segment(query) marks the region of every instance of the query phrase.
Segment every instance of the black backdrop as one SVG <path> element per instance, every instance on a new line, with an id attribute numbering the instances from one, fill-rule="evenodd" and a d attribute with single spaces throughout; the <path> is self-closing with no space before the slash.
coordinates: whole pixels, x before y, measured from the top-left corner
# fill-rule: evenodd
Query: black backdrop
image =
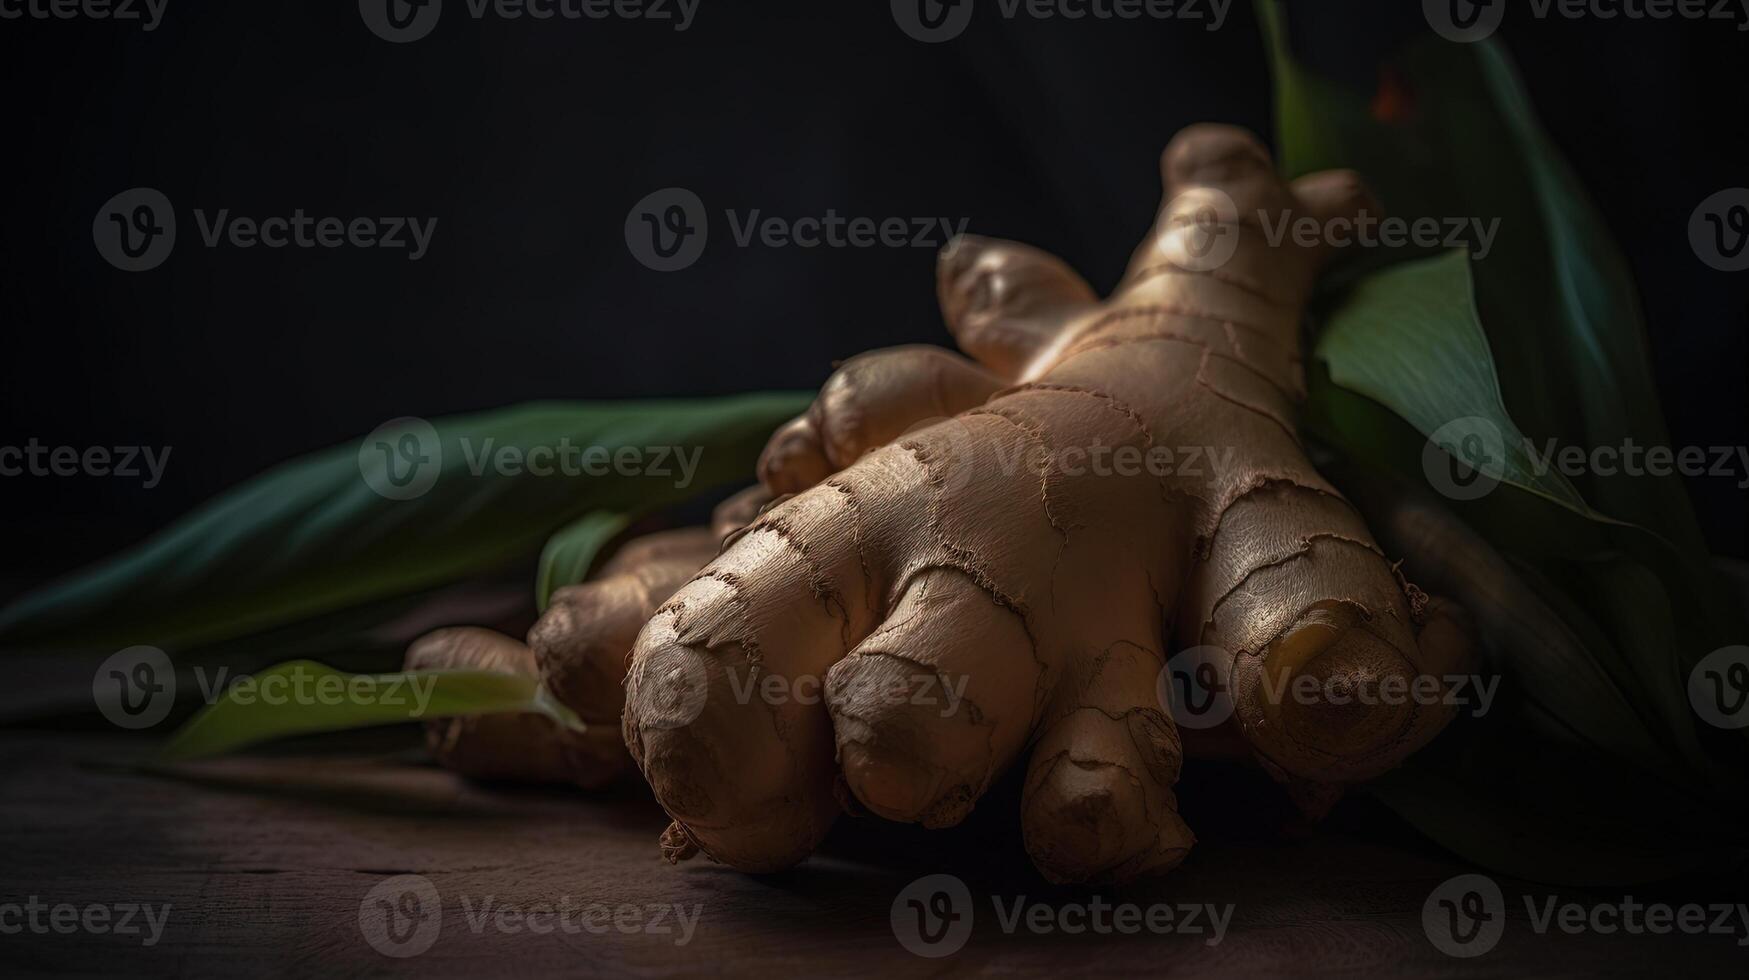
<path id="1" fill-rule="evenodd" d="M 115 22 L 0 20 L 10 198 L 0 242 L 0 321 L 6 325 L 0 444 L 173 446 L 161 486 L 114 478 L 1 477 L 6 591 L 35 583 L 140 538 L 193 504 L 288 456 L 353 439 L 394 415 L 432 416 L 531 399 L 705 394 L 818 385 L 834 359 L 890 343 L 945 340 L 934 307 L 929 248 L 732 248 L 723 208 L 772 214 L 966 218 L 972 231 L 1027 240 L 1060 252 L 1102 288 L 1113 283 L 1157 200 L 1156 154 L 1177 127 L 1210 118 L 1269 132 L 1269 86 L 1251 7 L 1236 0 L 1221 31 L 1193 23 L 1004 20 L 981 10 L 958 40 L 925 46 L 902 34 L 884 1 L 702 0 L 690 30 L 644 21 L 472 20 L 456 0 L 428 38 L 396 46 L 368 32 L 352 0 L 222 4 L 173 0 L 155 32 Z M 1720 23 L 1518 20 L 1505 27 L 1543 117 L 1627 251 L 1645 299 L 1657 372 L 1676 445 L 1749 444 L 1749 274 L 1711 271 L 1685 247 L 1688 216 L 1706 195 L 1749 182 L 1744 74 L 1749 36 Z M 200 249 L 192 208 L 248 215 L 416 216 L 439 219 L 428 255 L 411 263 L 403 250 Z M 1298 19 L 1303 47 L 1324 69 L 1366 82 L 1393 34 L 1422 27 L 1419 2 L 1313 0 Z M 717 218 L 705 256 L 683 273 L 655 273 L 633 260 L 621 230 L 634 201 L 668 185 L 693 189 Z M 113 193 L 139 185 L 164 191 L 182 220 L 177 250 L 161 268 L 132 275 L 107 266 L 92 245 L 92 216 Z M 1692 488 L 1718 552 L 1745 555 L 1745 494 L 1730 480 L 1695 480 Z"/>

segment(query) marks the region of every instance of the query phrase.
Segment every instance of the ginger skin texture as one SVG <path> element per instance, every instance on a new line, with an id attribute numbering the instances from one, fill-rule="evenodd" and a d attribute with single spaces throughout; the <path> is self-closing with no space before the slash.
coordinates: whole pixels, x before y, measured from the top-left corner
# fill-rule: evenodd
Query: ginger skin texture
<path id="1" fill-rule="evenodd" d="M 630 649 L 623 706 L 624 745 L 674 822 L 661 844 L 673 859 L 700 852 L 744 871 L 778 871 L 807 857 L 846 808 L 935 828 L 958 824 L 1009 767 L 1024 766 L 1020 822 L 1030 858 L 1051 881 L 1112 883 L 1167 872 L 1184 860 L 1195 842 L 1173 794 L 1186 751 L 1161 684 L 1167 658 L 1192 647 L 1219 649 L 1210 661 L 1233 712 L 1221 730 L 1312 810 L 1397 764 L 1451 720 L 1449 705 L 1290 694 L 1377 689 L 1468 671 L 1475 646 L 1461 611 L 1404 583 L 1355 510 L 1308 462 L 1293 420 L 1303 389 L 1300 337 L 1305 306 L 1325 250 L 1265 240 L 1262 216 L 1346 217 L 1375 206 L 1352 173 L 1323 173 L 1284 184 L 1256 139 L 1232 127 L 1196 126 L 1178 135 L 1162 158 L 1166 203 L 1115 293 L 1103 301 L 1060 260 L 1020 244 L 961 238 L 940 259 L 939 294 L 948 327 L 966 355 L 920 345 L 873 352 L 844 363 L 805 414 L 773 434 L 758 475 L 776 501 L 755 515 L 748 497 L 717 523 L 723 551 L 711 559 L 673 556 L 659 579 L 607 615 L 536 626 L 530 638 L 550 652 L 518 661 L 588 720 L 601 720 L 619 701 L 611 680 Z M 568 738 L 540 719 L 480 719 L 448 741 L 449 764 L 476 773 L 541 757 L 548 777 L 593 784 L 608 757 L 549 747 Z M 1201 452 L 1201 463 L 1170 468 L 1096 464 L 1185 454 Z M 1231 236 L 1224 262 L 1202 262 L 1210 236 Z M 627 586 L 612 577 L 578 587 L 577 600 Z M 1231 202 L 1211 229 L 1209 201 Z"/>
<path id="2" fill-rule="evenodd" d="M 967 358 L 917 346 L 873 353 L 843 366 L 806 415 L 779 432 L 760 467 L 765 484 L 792 497 L 770 509 L 656 612 L 634 646 L 623 725 L 630 752 L 687 841 L 713 858 L 753 872 L 786 868 L 812 852 L 842 810 L 837 784 L 875 815 L 935 827 L 957 824 L 1009 765 L 1026 765 L 1021 818 L 1026 847 L 1041 872 L 1055 882 L 1120 881 L 1171 870 L 1194 842 L 1173 795 L 1184 753 L 1156 684 L 1167 656 L 1184 647 L 1214 645 L 1231 654 L 1219 667 L 1241 733 L 1266 766 L 1297 781 L 1343 785 L 1389 769 L 1449 720 L 1440 706 L 1300 703 L 1268 693 L 1304 674 L 1324 689 L 1461 670 L 1473 647 L 1456 612 L 1437 601 L 1418 611 L 1356 512 L 1309 464 L 1293 424 L 1303 387 L 1299 344 L 1304 308 L 1325 252 L 1264 239 L 1259 215 L 1352 216 L 1371 203 L 1354 175 L 1328 172 L 1285 185 L 1255 138 L 1229 127 L 1199 126 L 1178 135 L 1162 158 L 1166 205 L 1114 295 L 1103 302 L 1060 260 L 1021 245 L 963 239 L 942 258 L 938 290 L 949 327 Z M 1231 449 L 1230 466 L 1131 476 L 1067 465 L 1091 447 Z M 1199 269 L 1209 191 L 1226 195 L 1236 213 L 1213 233 L 1236 236 L 1236 250 L 1219 267 Z M 824 699 L 746 697 L 752 674 L 777 676 L 786 691 L 823 677 Z M 901 696 L 934 680 L 963 686 L 958 710 Z"/>

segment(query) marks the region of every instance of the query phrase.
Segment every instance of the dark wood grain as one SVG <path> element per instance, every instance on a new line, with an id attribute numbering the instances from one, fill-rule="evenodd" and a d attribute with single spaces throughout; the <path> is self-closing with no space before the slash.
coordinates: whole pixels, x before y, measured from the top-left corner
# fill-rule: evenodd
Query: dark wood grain
<path id="1" fill-rule="evenodd" d="M 1511 910 L 1504 940 L 1485 956 L 1460 961 L 1435 950 L 1421 927 L 1421 907 L 1434 886 L 1466 870 L 1366 803 L 1346 804 L 1317 832 L 1299 830 L 1244 779 L 1183 788 L 1233 805 L 1192 808 L 1203 839 L 1190 862 L 1166 880 L 1101 896 L 1108 901 L 1233 904 L 1231 928 L 1218 944 L 1205 935 L 1004 934 L 989 897 L 1084 903 L 1089 892 L 1048 887 L 1027 868 L 997 794 L 964 831 L 931 833 L 848 820 L 823 853 L 783 876 L 752 877 L 701 861 L 670 868 L 655 847 L 665 817 L 635 785 L 604 796 L 472 786 L 401 752 L 363 758 L 275 757 L 219 761 L 151 775 L 114 764 L 140 755 L 147 743 L 118 736 L 14 733 L 0 736 L 1 902 L 171 903 L 161 942 L 89 933 L 0 935 L 0 969 L 9 976 L 55 973 L 160 976 L 596 976 L 751 975 L 765 978 L 970 974 L 1013 976 L 1140 975 L 1596 976 L 1675 968 L 1688 975 L 1742 976 L 1749 952 L 1734 936 L 1535 935 L 1518 898 L 1528 886 L 1503 881 Z M 562 902 L 698 908 L 696 930 L 683 946 L 671 934 L 473 931 L 467 912 L 486 898 L 519 906 Z M 974 929 L 964 948 L 947 959 L 922 959 L 900 946 L 889 921 L 896 894 L 915 878 L 932 872 L 957 874 L 974 895 Z M 438 938 L 420 956 L 390 959 L 365 942 L 359 907 L 370 888 L 397 874 L 420 874 L 438 891 L 442 909 Z"/>

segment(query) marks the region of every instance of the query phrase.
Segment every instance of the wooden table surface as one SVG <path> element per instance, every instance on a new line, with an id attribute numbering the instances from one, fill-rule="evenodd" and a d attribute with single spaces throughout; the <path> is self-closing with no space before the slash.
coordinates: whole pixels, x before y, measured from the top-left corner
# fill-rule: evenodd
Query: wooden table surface
<path id="1" fill-rule="evenodd" d="M 83 929 L 30 928 L 0 905 L 0 976 L 43 974 L 248 976 L 753 975 L 765 978 L 966 974 L 1033 976 L 1129 974 L 1194 977 L 1239 975 L 1584 976 L 1677 971 L 1688 976 L 1744 976 L 1749 954 L 1740 936 L 1534 933 L 1522 896 L 1616 902 L 1622 898 L 1500 881 L 1507 899 L 1504 933 L 1491 952 L 1462 960 L 1438 951 L 1423 926 L 1422 907 L 1439 884 L 1469 870 L 1366 800 L 1347 802 L 1319 829 L 1297 829 L 1263 787 L 1234 774 L 1180 791 L 1201 840 L 1189 863 L 1162 881 L 1101 893 L 1047 887 L 1027 866 L 1007 818 L 1014 802 L 998 792 L 964 829 L 933 833 L 847 818 L 821 854 L 786 874 L 756 878 L 699 860 L 673 868 L 660 859 L 655 840 L 666 818 L 637 785 L 604 795 L 472 786 L 402 750 L 347 758 L 305 754 L 223 760 L 154 775 L 120 764 L 141 757 L 149 743 L 112 734 L 0 733 L 0 902 L 72 906 L 170 903 L 159 941 Z M 1095 893 L 1103 902 L 1232 905 L 1226 934 L 1120 934 L 1005 932 L 995 903 L 1087 904 Z M 953 955 L 929 959 L 908 951 L 894 932 L 894 902 L 910 882 L 930 874 L 954 874 L 972 895 L 969 938 Z M 371 889 L 401 875 L 418 875 L 442 908 L 424 934 L 400 918 L 389 944 Z M 494 909 L 629 907 L 614 928 L 581 929 L 532 932 L 516 919 L 479 915 L 488 900 Z M 648 931 L 642 923 L 677 906 L 696 918 L 683 936 L 670 910 Z"/>

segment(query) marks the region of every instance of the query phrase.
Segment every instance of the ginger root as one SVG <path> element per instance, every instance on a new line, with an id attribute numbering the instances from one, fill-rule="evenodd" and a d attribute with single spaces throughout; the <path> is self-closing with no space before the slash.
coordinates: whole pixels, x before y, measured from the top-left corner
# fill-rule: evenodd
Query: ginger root
<path id="1" fill-rule="evenodd" d="M 1326 250 L 1265 241 L 1259 216 L 1344 217 L 1374 206 L 1354 174 L 1327 172 L 1284 184 L 1253 137 L 1229 127 L 1197 126 L 1177 136 L 1162 159 L 1166 204 L 1116 292 L 1103 302 L 1059 259 L 1017 244 L 963 238 L 942 256 L 938 292 L 951 333 L 972 359 L 926 346 L 875 352 L 845 363 L 806 414 L 775 434 L 759 466 L 762 482 L 787 499 L 763 514 L 658 608 L 637 638 L 625 684 L 624 742 L 674 822 L 663 845 L 675 857 L 698 850 L 738 868 L 767 872 L 799 862 L 824 838 L 849 793 L 868 812 L 934 827 L 959 823 L 1006 768 L 1026 765 L 1021 820 L 1028 852 L 1053 881 L 1120 881 L 1171 870 L 1194 844 L 1173 792 L 1185 752 L 1158 683 L 1166 658 L 1191 646 L 1216 646 L 1219 684 L 1233 700 L 1233 724 L 1263 766 L 1308 800 L 1385 771 L 1433 736 L 1452 715 L 1443 705 L 1281 697 L 1303 678 L 1320 692 L 1463 671 L 1475 648 L 1460 612 L 1403 584 L 1354 509 L 1310 465 L 1293 424 L 1303 391 L 1300 334 L 1305 303 Z M 1179 465 L 1164 473 L 1097 465 L 1164 451 Z M 605 662 L 576 676 L 581 687 L 608 683 Z M 1204 261 L 1211 239 L 1232 248 L 1225 262 Z"/>
<path id="2" fill-rule="evenodd" d="M 660 604 L 719 552 L 723 539 L 750 521 L 770 495 L 756 486 L 724 502 L 713 515 L 712 526 L 660 532 L 631 540 L 608 560 L 591 581 L 556 591 L 546 612 L 529 631 L 526 643 L 487 629 L 449 627 L 425 635 L 411 645 L 404 660 L 408 670 L 473 669 L 540 677 L 549 692 L 587 724 L 586 733 L 569 732 L 542 715 L 494 715 L 444 719 L 426 724 L 427 747 L 441 764 L 473 779 L 569 783 L 592 789 L 606 785 L 631 769 L 620 731 L 626 661 L 636 635 Z"/>
<path id="3" fill-rule="evenodd" d="M 809 855 L 846 807 L 935 828 L 959 823 L 1008 767 L 1026 765 L 1020 818 L 1027 849 L 1043 875 L 1057 882 L 1117 882 L 1171 870 L 1194 845 L 1172 791 L 1187 751 L 1162 690 L 1166 659 L 1192 647 L 1205 649 L 1233 717 L 1189 746 L 1215 758 L 1242 747 L 1310 813 L 1328 809 L 1344 786 L 1385 772 L 1435 735 L 1453 713 L 1442 701 L 1362 703 L 1330 694 L 1398 688 L 1468 670 L 1476 648 L 1463 613 L 1403 581 L 1354 509 L 1308 463 L 1293 422 L 1303 385 L 1299 339 L 1305 302 L 1326 250 L 1266 241 L 1260 228 L 1289 211 L 1327 221 L 1376 207 L 1354 174 L 1327 172 L 1284 184 L 1253 137 L 1229 127 L 1197 126 L 1178 135 L 1162 159 L 1167 202 L 1114 295 L 1103 301 L 1059 259 L 1015 243 L 961 238 L 941 257 L 940 305 L 964 356 L 924 345 L 876 351 L 845 362 L 805 414 L 774 433 L 759 464 L 760 488 L 720 507 L 713 527 L 634 540 L 592 581 L 560 592 L 525 644 L 481 630 L 440 630 L 409 650 L 410 667 L 475 666 L 534 675 L 593 727 L 580 736 L 533 715 L 434 722 L 430 742 L 442 762 L 468 775 L 603 784 L 635 761 L 673 820 L 660 845 L 672 861 L 700 852 L 750 872 L 782 869 Z M 1209 262 L 1209 244 L 1225 236 L 1230 258 Z M 623 744 L 603 734 L 623 709 Z M 1168 469 L 1121 465 L 1165 458 Z"/>

